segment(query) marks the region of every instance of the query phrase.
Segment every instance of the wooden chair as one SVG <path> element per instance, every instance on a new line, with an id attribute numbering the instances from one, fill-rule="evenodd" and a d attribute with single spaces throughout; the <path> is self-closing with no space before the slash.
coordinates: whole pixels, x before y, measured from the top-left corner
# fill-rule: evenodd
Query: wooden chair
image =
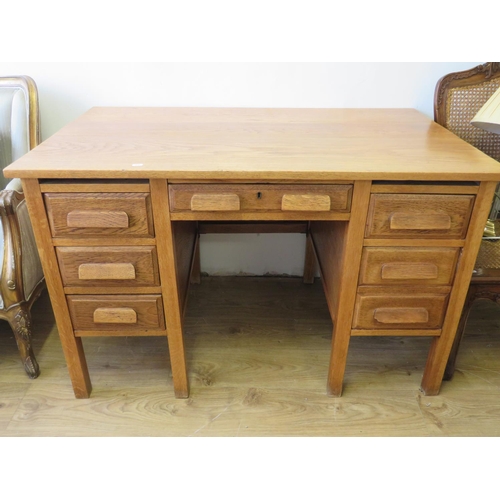
<path id="1" fill-rule="evenodd" d="M 0 318 L 8 321 L 14 333 L 24 367 L 30 378 L 36 378 L 40 372 L 39 367 L 33 352 L 31 338 L 31 306 L 43 289 L 44 279 L 39 257 L 24 197 L 20 180 L 15 178 L 9 182 L 0 174 L 0 238 L 0 261 L 1 265 L 0 284 Z M 25 76 L 17 77 L 0 77 L 0 172 L 8 165 L 40 143 L 40 133 L 37 89 L 34 80 Z"/>
<path id="2" fill-rule="evenodd" d="M 493 134 L 471 125 L 471 120 L 491 96 L 500 86 L 500 62 L 489 62 L 468 70 L 449 74 L 440 79 L 436 85 L 434 103 L 434 117 L 435 121 L 496 160 L 500 161 L 500 135 Z M 495 301 L 500 305 L 500 240 L 493 240 L 483 239 L 478 256 L 459 324 L 456 336 L 444 375 L 444 380 L 450 380 L 454 374 L 457 354 L 471 308 L 476 299 L 487 299 Z M 495 197 L 492 203 L 492 210 L 490 214 L 490 219 L 497 219 L 500 211 L 500 198 Z"/>

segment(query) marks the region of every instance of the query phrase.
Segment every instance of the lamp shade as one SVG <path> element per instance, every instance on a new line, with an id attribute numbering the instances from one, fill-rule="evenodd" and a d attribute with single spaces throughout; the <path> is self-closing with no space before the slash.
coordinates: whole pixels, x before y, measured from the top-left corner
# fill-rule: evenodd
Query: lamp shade
<path id="1" fill-rule="evenodd" d="M 496 134 L 500 134 L 500 87 L 490 98 L 479 111 L 472 120 L 471 123 L 475 126 Z"/>

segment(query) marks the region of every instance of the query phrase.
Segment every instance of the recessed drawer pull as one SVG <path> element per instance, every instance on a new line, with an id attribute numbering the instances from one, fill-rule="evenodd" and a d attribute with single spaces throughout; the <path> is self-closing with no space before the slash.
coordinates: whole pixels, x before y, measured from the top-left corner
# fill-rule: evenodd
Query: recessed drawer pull
<path id="1" fill-rule="evenodd" d="M 423 280 L 438 279 L 438 267 L 432 263 L 422 263 L 400 262 L 392 262 L 381 265 L 381 279 L 386 280 Z"/>
<path id="2" fill-rule="evenodd" d="M 421 307 L 417 308 L 401 307 L 399 308 L 377 308 L 374 312 L 374 319 L 378 322 L 384 324 L 390 324 L 395 323 L 408 324 L 425 323 L 429 321 L 429 314 L 427 309 Z"/>
<path id="3" fill-rule="evenodd" d="M 136 273 L 134 265 L 131 263 L 89 263 L 85 264 L 81 264 L 78 268 L 78 278 L 82 280 L 132 280 L 136 278 Z"/>
<path id="4" fill-rule="evenodd" d="M 286 211 L 329 211 L 331 207 L 331 200 L 329 195 L 303 194 L 285 194 L 282 198 L 281 210 Z"/>
<path id="5" fill-rule="evenodd" d="M 412 214 L 400 212 L 395 212 L 390 217 L 390 230 L 447 230 L 451 229 L 451 217 L 447 214 Z"/>
<path id="6" fill-rule="evenodd" d="M 240 211 L 240 197 L 236 194 L 194 194 L 191 199 L 191 210 L 196 211 Z"/>
<path id="7" fill-rule="evenodd" d="M 71 228 L 129 228 L 129 219 L 128 214 L 124 211 L 112 211 L 90 210 L 75 210 L 67 213 L 67 226 Z"/>
<path id="8" fill-rule="evenodd" d="M 115 308 L 99 308 L 94 311 L 93 318 L 94 323 L 118 323 L 133 324 L 137 323 L 137 314 L 135 310 L 131 308 L 127 307 L 119 307 Z"/>

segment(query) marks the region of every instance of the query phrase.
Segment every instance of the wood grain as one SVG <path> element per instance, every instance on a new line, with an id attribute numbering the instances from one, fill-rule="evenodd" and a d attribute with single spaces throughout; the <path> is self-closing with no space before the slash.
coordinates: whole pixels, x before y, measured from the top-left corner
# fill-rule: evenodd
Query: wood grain
<path id="1" fill-rule="evenodd" d="M 340 293 L 341 266 L 345 244 L 347 229 L 347 223 L 335 221 L 325 222 L 319 222 L 315 221 L 310 223 L 310 236 L 315 258 L 318 264 L 327 302 L 331 316 L 334 321 L 337 313 Z"/>
<path id="2" fill-rule="evenodd" d="M 114 280 L 134 280 L 136 277 L 136 271 L 134 265 L 131 263 L 85 263 L 78 266 L 78 278 L 81 280 L 105 280 L 109 279 Z"/>
<path id="3" fill-rule="evenodd" d="M 447 214 L 411 214 L 394 212 L 389 218 L 389 228 L 392 230 L 443 230 L 447 231 L 451 229 L 451 216 Z"/>
<path id="4" fill-rule="evenodd" d="M 94 323 L 116 323 L 137 324 L 137 313 L 134 309 L 129 307 L 123 308 L 111 308 L 101 307 L 94 310 L 93 319 Z"/>
<path id="5" fill-rule="evenodd" d="M 282 200 L 281 209 L 285 211 L 329 211 L 331 208 L 331 199 L 329 195 L 291 194 L 284 194 Z"/>
<path id="6" fill-rule="evenodd" d="M 144 179 L 123 180 L 117 181 L 112 179 L 100 180 L 83 181 L 79 179 L 73 179 L 72 183 L 63 182 L 56 180 L 45 180 L 40 182 L 40 188 L 42 193 L 49 192 L 61 192 L 65 193 L 70 192 L 86 192 L 90 193 L 103 192 L 116 192 L 120 193 L 127 192 L 149 192 L 149 182 Z"/>
<path id="7" fill-rule="evenodd" d="M 406 109 L 344 109 L 162 108 L 107 107 L 91 109 L 75 121 L 44 141 L 32 152 L 7 167 L 4 173 L 6 177 L 62 178 L 149 178 L 231 180 L 289 181 L 302 179 L 306 181 L 345 180 L 411 180 L 464 181 L 499 180 L 498 163 L 416 110 Z"/>
<path id="8" fill-rule="evenodd" d="M 190 209 L 193 211 L 236 211 L 240 210 L 240 197 L 236 194 L 221 193 L 219 194 L 201 194 L 197 193 L 192 195 L 190 203 Z"/>
<path id="9" fill-rule="evenodd" d="M 66 217 L 66 226 L 69 228 L 129 228 L 129 220 L 127 212 L 123 211 L 114 211 L 110 210 L 106 211 L 100 210 L 71 210 Z"/>
<path id="10" fill-rule="evenodd" d="M 420 324 L 429 322 L 429 310 L 423 307 L 403 307 L 397 308 L 385 307 L 381 307 L 374 310 L 373 318 L 379 323 L 386 324 L 399 324 L 403 323 L 408 324 Z"/>

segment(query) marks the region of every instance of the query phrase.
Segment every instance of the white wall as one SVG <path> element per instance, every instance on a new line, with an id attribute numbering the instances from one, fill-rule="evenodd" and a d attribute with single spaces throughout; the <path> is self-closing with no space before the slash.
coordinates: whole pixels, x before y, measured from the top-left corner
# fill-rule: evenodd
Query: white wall
<path id="1" fill-rule="evenodd" d="M 479 62 L 451 63 L 370 63 L 0 63 L 0 76 L 27 74 L 33 78 L 38 85 L 42 124 L 42 138 L 46 138 L 93 106 L 191 106 L 286 107 L 407 107 L 416 108 L 432 118 L 433 110 L 433 95 L 436 82 L 444 74 L 474 67 Z M 254 273 L 302 274 L 304 247 L 304 235 L 267 235 L 204 235 L 202 241 L 202 270 L 214 274 Z"/>

